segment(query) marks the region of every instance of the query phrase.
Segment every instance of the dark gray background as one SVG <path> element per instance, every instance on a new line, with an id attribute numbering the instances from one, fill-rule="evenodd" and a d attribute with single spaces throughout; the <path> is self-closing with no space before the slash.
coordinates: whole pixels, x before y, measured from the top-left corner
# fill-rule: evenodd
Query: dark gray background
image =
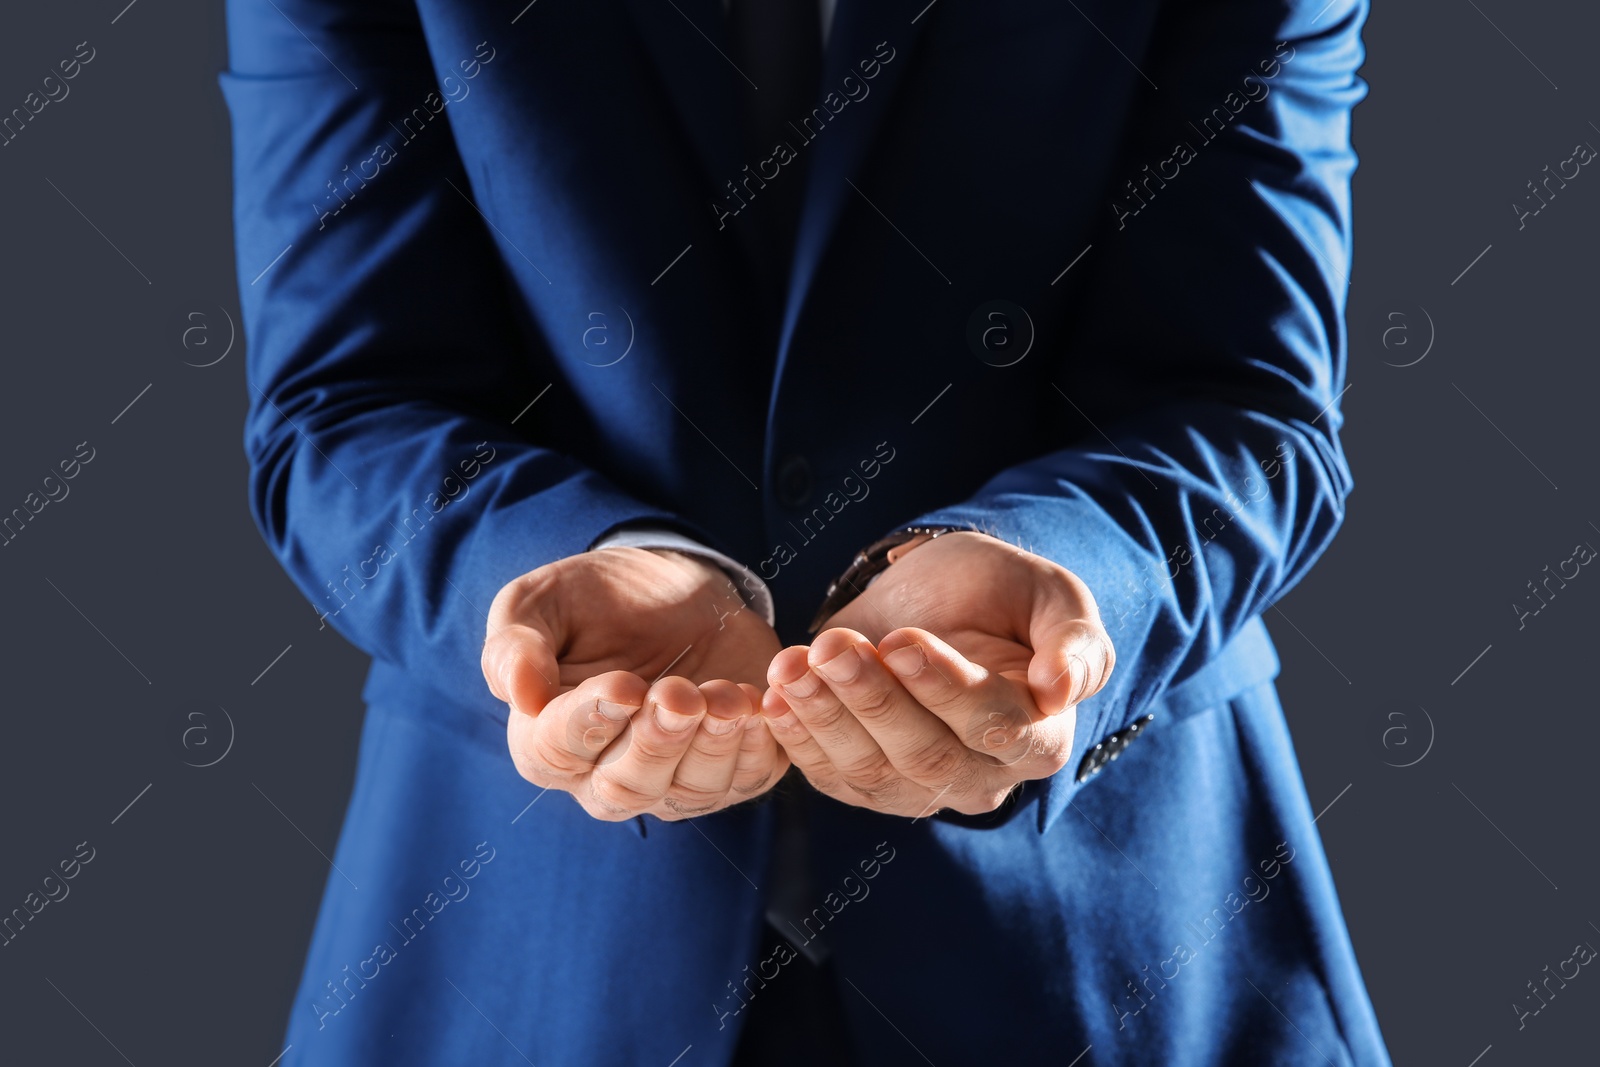
<path id="1" fill-rule="evenodd" d="M 84 440 L 96 456 L 0 555 L 4 732 L 0 736 L 0 914 L 8 913 L 84 840 L 97 854 L 0 956 L 0 1058 L 8 1062 L 266 1065 L 282 1051 L 281 1032 L 351 781 L 365 659 L 319 622 L 264 548 L 245 510 L 243 339 L 217 365 L 238 317 L 231 250 L 229 128 L 214 76 L 226 63 L 220 6 L 100 0 L 9 10 L 0 39 L 0 113 L 7 113 L 85 39 L 97 56 L 0 156 L 0 326 L 7 356 L 0 382 L 0 514 L 8 513 Z M 1594 1046 L 1600 978 L 1581 975 L 1520 1031 L 1511 1005 L 1583 940 L 1600 945 L 1592 784 L 1597 735 L 1592 677 L 1600 576 L 1587 568 L 1520 631 L 1512 604 L 1583 541 L 1600 547 L 1595 434 L 1595 259 L 1600 173 L 1586 169 L 1520 232 L 1511 204 L 1582 140 L 1599 146 L 1595 11 L 1545 1 L 1456 0 L 1419 9 L 1379 3 L 1366 34 L 1371 97 L 1357 110 L 1356 246 L 1345 439 L 1357 480 L 1344 531 L 1310 579 L 1267 617 L 1283 657 L 1282 695 L 1323 831 L 1361 963 L 1397 1063 L 1555 1063 Z"/>

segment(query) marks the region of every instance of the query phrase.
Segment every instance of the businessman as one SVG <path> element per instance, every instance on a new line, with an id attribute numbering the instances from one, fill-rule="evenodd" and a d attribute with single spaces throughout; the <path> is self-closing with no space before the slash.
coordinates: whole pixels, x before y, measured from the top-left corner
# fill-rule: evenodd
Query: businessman
<path id="1" fill-rule="evenodd" d="M 1273 686 L 1279 665 L 1260 615 L 1306 574 L 1337 529 L 1352 482 L 1338 441 L 1350 248 L 1351 111 L 1360 99 L 1364 0 L 1219 0 L 1203 4 L 825 0 L 230 0 L 230 69 L 221 77 L 234 125 L 238 270 L 249 339 L 251 506 L 261 530 L 317 617 L 372 656 L 358 773 L 290 1020 L 284 1064 L 1387 1064 Z"/>

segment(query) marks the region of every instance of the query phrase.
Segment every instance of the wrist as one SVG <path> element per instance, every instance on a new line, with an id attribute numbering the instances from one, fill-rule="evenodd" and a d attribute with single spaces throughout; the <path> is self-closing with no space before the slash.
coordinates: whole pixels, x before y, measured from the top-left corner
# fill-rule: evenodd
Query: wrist
<path id="1" fill-rule="evenodd" d="M 590 545 L 590 551 L 627 547 L 660 552 L 669 551 L 692 560 L 724 577 L 733 585 L 736 598 L 744 605 L 750 607 L 770 626 L 775 625 L 775 607 L 770 590 L 756 573 L 740 562 L 683 533 L 657 525 L 645 525 L 615 530 Z"/>
<path id="2" fill-rule="evenodd" d="M 845 572 L 829 586 L 823 601 L 809 627 L 810 634 L 816 634 L 829 619 L 857 597 L 887 568 L 921 545 L 946 534 L 962 532 L 981 532 L 963 527 L 940 526 L 911 526 L 887 535 L 858 552 Z"/>
<path id="3" fill-rule="evenodd" d="M 646 545 L 636 546 L 653 554 L 668 558 L 679 564 L 689 568 L 698 574 L 704 575 L 708 583 L 720 589 L 723 585 L 736 586 L 727 570 L 712 559 L 699 553 L 675 547 Z"/>

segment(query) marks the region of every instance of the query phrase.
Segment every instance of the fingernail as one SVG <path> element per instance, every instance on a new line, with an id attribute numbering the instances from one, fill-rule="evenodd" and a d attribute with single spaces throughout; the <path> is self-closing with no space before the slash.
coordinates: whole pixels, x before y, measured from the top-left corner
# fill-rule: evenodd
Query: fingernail
<path id="1" fill-rule="evenodd" d="M 811 671 L 807 670 L 803 675 L 793 681 L 782 684 L 782 688 L 785 693 L 798 699 L 806 699 L 817 693 L 822 684 Z"/>
<path id="2" fill-rule="evenodd" d="M 596 702 L 597 711 L 606 718 L 615 721 L 620 721 L 628 719 L 638 710 L 638 706 L 630 706 L 601 699 Z"/>
<path id="3" fill-rule="evenodd" d="M 672 733 L 682 732 L 695 724 L 700 718 L 699 714 L 686 714 L 670 710 L 658 702 L 655 706 L 655 717 L 658 724 L 662 729 Z"/>
<path id="4" fill-rule="evenodd" d="M 860 674 L 863 662 L 859 650 L 853 645 L 844 652 L 824 663 L 816 665 L 815 670 L 832 682 L 847 683 L 853 680 Z"/>
<path id="5" fill-rule="evenodd" d="M 913 643 L 884 656 L 884 663 L 896 674 L 903 677 L 911 677 L 920 672 L 926 664 L 926 659 L 920 645 Z"/>
<path id="6" fill-rule="evenodd" d="M 1089 681 L 1089 669 L 1086 660 L 1075 652 L 1069 655 L 1069 660 L 1075 662 L 1078 666 L 1077 676 L 1074 680 L 1073 690 L 1068 699 L 1068 704 L 1074 706 L 1081 701 Z"/>
<path id="7" fill-rule="evenodd" d="M 502 665 L 499 672 L 499 678 L 501 687 L 501 691 L 509 700 L 512 696 L 511 683 L 513 672 L 513 666 L 510 661 L 506 661 Z"/>
<path id="8" fill-rule="evenodd" d="M 733 718 L 721 718 L 707 714 L 702 723 L 703 729 L 714 736 L 723 736 L 733 732 L 741 726 L 748 716 L 741 714 Z"/>
<path id="9" fill-rule="evenodd" d="M 793 711 L 786 711 L 781 715 L 768 717 L 771 725 L 781 730 L 790 731 L 800 729 L 802 724 Z"/>

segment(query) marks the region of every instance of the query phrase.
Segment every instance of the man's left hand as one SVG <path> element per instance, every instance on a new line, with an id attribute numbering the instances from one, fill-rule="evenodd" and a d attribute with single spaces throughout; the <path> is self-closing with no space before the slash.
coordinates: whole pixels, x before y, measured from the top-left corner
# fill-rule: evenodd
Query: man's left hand
<path id="1" fill-rule="evenodd" d="M 1114 666 L 1115 653 L 1088 588 L 1065 568 L 987 535 L 962 530 L 916 544 L 875 579 L 869 589 L 834 615 L 812 645 L 787 648 L 772 661 L 763 707 L 774 735 L 816 789 L 845 803 L 917 819 L 946 807 L 968 815 L 994 811 L 1020 783 L 1056 774 L 1071 756 L 1077 704 L 1102 689 Z"/>

